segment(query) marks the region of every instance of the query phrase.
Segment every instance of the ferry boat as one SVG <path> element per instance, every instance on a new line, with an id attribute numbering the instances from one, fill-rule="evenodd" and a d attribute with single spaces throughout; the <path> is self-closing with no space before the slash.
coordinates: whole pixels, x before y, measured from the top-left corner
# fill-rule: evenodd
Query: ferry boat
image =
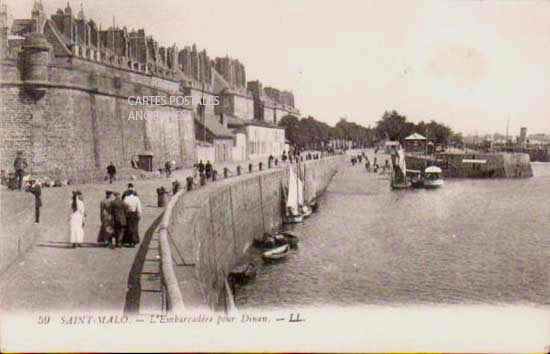
<path id="1" fill-rule="evenodd" d="M 430 166 L 425 169 L 424 173 L 423 184 L 424 188 L 432 188 L 430 189 L 442 187 L 444 183 L 442 176 L 442 169 L 436 166 Z"/>

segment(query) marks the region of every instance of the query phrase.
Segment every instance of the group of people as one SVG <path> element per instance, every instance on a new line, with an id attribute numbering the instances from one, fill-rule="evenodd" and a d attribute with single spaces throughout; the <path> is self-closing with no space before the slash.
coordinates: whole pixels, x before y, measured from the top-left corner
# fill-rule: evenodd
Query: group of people
<path id="1" fill-rule="evenodd" d="M 213 177 L 214 171 L 213 167 L 210 161 L 208 159 L 206 164 L 205 165 L 201 159 L 199 163 L 194 166 L 194 180 L 198 172 L 198 177 L 203 178 L 203 176 L 207 180 L 211 179 Z"/>
<path id="2" fill-rule="evenodd" d="M 381 172 L 382 174 L 387 173 L 391 171 L 391 166 L 388 159 L 386 159 Z M 374 157 L 372 165 L 372 171 L 376 174 L 380 168 L 376 157 Z M 368 172 L 370 172 L 371 170 L 371 164 L 368 158 L 369 157 L 365 157 L 365 167 Z"/>
<path id="3" fill-rule="evenodd" d="M 140 242 L 139 231 L 139 223 L 142 213 L 142 209 L 141 202 L 136 191 L 132 183 L 128 183 L 128 189 L 121 195 L 119 192 L 107 190 L 105 199 L 100 202 L 100 215 L 101 225 L 98 238 L 98 243 L 108 246 L 112 249 L 125 245 L 133 247 Z M 70 220 L 70 234 L 69 238 L 73 248 L 82 246 L 84 238 L 84 229 L 86 217 L 85 205 L 82 192 L 77 190 L 72 192 Z"/>
<path id="4" fill-rule="evenodd" d="M 352 165 L 355 165 L 357 163 L 361 163 L 364 158 L 365 162 L 365 167 L 368 172 L 371 172 L 371 168 L 373 173 L 377 173 L 380 168 L 382 174 L 391 172 L 391 166 L 388 159 L 386 159 L 384 164 L 381 168 L 376 157 L 375 156 L 371 164 L 371 162 L 368 157 L 363 151 L 361 154 L 352 157 L 351 160 Z"/>

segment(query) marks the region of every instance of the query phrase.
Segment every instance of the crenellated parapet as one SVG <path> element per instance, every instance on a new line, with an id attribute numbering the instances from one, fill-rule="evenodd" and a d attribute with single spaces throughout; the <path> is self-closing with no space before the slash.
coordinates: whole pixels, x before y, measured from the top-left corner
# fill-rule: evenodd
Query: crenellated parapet
<path id="1" fill-rule="evenodd" d="M 190 78 L 195 80 L 202 84 L 212 85 L 212 76 L 213 62 L 210 58 L 205 50 L 199 52 L 195 44 L 191 47 L 187 46 L 178 53 L 178 63 L 180 70 Z"/>
<path id="2" fill-rule="evenodd" d="M 255 81 L 249 81 L 247 84 L 247 88 L 252 95 L 254 100 L 254 115 L 255 119 L 261 120 L 273 123 L 277 123 L 284 115 L 289 114 L 299 115 L 299 111 L 294 106 L 294 97 L 291 91 L 283 91 L 270 87 L 263 87 L 262 83 L 257 80 Z"/>
<path id="3" fill-rule="evenodd" d="M 230 58 L 227 56 L 222 58 L 218 57 L 215 60 L 215 68 L 230 85 L 234 88 L 246 88 L 246 74 L 244 65 L 237 59 Z"/>

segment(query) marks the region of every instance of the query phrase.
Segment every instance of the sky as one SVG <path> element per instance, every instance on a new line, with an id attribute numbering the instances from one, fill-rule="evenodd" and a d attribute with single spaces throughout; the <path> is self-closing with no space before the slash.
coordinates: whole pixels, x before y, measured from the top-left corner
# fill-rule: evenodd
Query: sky
<path id="1" fill-rule="evenodd" d="M 396 110 L 414 122 L 435 120 L 465 134 L 506 133 L 507 125 L 511 134 L 519 134 L 520 126 L 528 127 L 528 133 L 550 133 L 550 99 L 545 99 L 550 90 L 550 1 L 416 1 L 412 0 L 390 1 L 344 0 L 335 1 L 301 0 L 84 0 L 69 2 L 75 15 L 82 4 L 85 15 L 106 28 L 114 23 L 132 29 L 142 28 L 162 45 L 176 44 L 179 48 L 196 43 L 199 50 L 206 49 L 211 57 L 230 55 L 245 64 L 247 80 L 260 80 L 264 85 L 292 91 L 303 116 L 309 115 L 333 125 L 342 117 L 361 124 L 374 126 L 386 110 Z M 29 18 L 33 0 L 6 0 L 14 18 Z M 63 0 L 42 0 L 48 18 L 58 8 L 65 8 L 67 2 Z"/>

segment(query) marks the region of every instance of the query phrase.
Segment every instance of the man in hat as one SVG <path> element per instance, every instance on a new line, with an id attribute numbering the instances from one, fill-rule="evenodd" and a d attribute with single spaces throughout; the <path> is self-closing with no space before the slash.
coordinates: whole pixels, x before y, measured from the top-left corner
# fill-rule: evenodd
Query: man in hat
<path id="1" fill-rule="evenodd" d="M 126 215 L 127 211 L 127 206 L 122 200 L 119 192 L 113 192 L 115 199 L 111 201 L 111 213 L 113 217 L 113 229 L 114 231 L 112 237 L 114 241 L 116 247 L 121 247 L 125 230 L 127 223 Z"/>
<path id="2" fill-rule="evenodd" d="M 28 166 L 26 159 L 23 156 L 23 152 L 21 151 L 17 151 L 17 156 L 14 162 L 15 175 L 16 175 L 18 186 L 18 190 L 22 190 L 24 171 Z"/>
<path id="3" fill-rule="evenodd" d="M 122 194 L 122 200 L 126 199 L 125 198 L 133 193 L 135 193 L 137 197 L 137 192 L 135 190 L 133 183 L 129 183 L 127 186 L 127 190 Z"/>
<path id="4" fill-rule="evenodd" d="M 111 248 L 115 248 L 111 241 L 113 234 L 113 221 L 111 208 L 112 198 L 112 191 L 107 190 L 105 198 L 100 203 L 100 215 L 101 225 L 99 234 L 98 239 L 98 243 L 108 245 L 110 244 Z"/>
<path id="5" fill-rule="evenodd" d="M 116 172 L 116 168 L 113 163 L 112 160 L 109 165 L 107 167 L 107 172 L 109 176 L 109 183 L 112 184 L 112 182 L 115 178 Z"/>

